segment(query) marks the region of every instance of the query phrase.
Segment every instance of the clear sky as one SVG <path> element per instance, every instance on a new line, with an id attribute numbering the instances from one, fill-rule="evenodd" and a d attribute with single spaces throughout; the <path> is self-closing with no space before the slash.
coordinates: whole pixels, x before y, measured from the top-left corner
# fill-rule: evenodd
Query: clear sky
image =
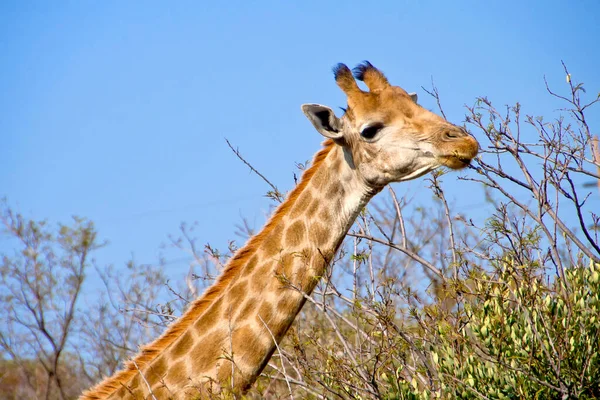
<path id="1" fill-rule="evenodd" d="M 122 265 L 132 254 L 138 262 L 155 262 L 168 234 L 176 233 L 179 223 L 198 221 L 198 240 L 222 246 L 234 237 L 235 225 L 244 217 L 260 228 L 271 203 L 263 197 L 268 187 L 235 158 L 223 139 L 228 138 L 256 167 L 284 190 L 292 188 L 295 163 L 310 159 L 322 140 L 300 111 L 300 104 L 313 101 L 334 107 L 345 106 L 345 98 L 332 79 L 331 66 L 340 61 L 352 66 L 366 58 L 387 74 L 391 82 L 418 93 L 425 108 L 435 109 L 435 103 L 420 89 L 435 79 L 449 119 L 460 124 L 464 119 L 464 104 L 473 104 L 475 96 L 486 95 L 498 105 L 521 103 L 526 113 L 550 115 L 557 106 L 545 92 L 543 77 L 560 89 L 565 80 L 560 61 L 565 60 L 573 75 L 593 93 L 600 91 L 600 3 L 596 1 L 301 1 L 246 1 L 180 1 L 2 1 L 0 9 L 0 196 L 28 217 L 67 222 L 72 214 L 95 220 L 100 236 L 111 243 L 97 255 L 100 262 Z M 187 269 L 182 253 L 171 253 L 173 273 Z M 400 193 L 420 190 L 423 180 L 395 186 Z M 453 195 L 464 208 L 476 201 L 457 190 Z"/>

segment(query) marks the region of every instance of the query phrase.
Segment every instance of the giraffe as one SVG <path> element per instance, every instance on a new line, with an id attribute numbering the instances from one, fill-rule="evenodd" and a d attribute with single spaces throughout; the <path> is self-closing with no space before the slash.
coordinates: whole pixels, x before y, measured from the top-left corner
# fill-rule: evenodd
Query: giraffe
<path id="1" fill-rule="evenodd" d="M 367 60 L 352 70 L 342 63 L 333 68 L 336 83 L 347 96 L 347 109 L 340 119 L 330 107 L 317 104 L 304 104 L 301 109 L 319 133 L 326 139 L 298 184 L 275 211 L 261 231 L 250 239 L 231 259 L 216 282 L 189 306 L 188 310 L 157 339 L 144 347 L 123 369 L 82 394 L 80 400 L 109 399 L 181 399 L 208 398 L 224 389 L 243 394 L 258 377 L 283 337 L 328 266 L 358 214 L 373 196 L 389 183 L 415 179 L 441 166 L 457 169 L 466 167 L 478 153 L 479 143 L 463 129 L 418 105 L 416 95 L 390 84 L 385 76 Z M 363 81 L 369 90 L 362 91 L 356 80 Z"/>

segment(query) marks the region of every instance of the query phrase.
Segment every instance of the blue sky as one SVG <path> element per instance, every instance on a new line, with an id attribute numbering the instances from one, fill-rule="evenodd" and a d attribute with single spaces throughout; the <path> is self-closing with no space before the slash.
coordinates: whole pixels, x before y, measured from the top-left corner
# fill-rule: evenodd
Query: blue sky
<path id="1" fill-rule="evenodd" d="M 584 82 L 592 94 L 600 90 L 599 60 L 600 4 L 596 1 L 393 1 L 375 2 L 275 1 L 187 2 L 129 1 L 1 2 L 0 6 L 0 197 L 7 196 L 9 203 L 28 217 L 66 223 L 72 214 L 95 220 L 100 236 L 111 243 L 97 255 L 99 262 L 121 265 L 132 255 L 139 262 L 155 262 L 168 235 L 177 232 L 178 223 L 198 221 L 198 241 L 224 246 L 227 239 L 234 239 L 235 224 L 245 217 L 258 228 L 262 225 L 271 203 L 263 197 L 268 187 L 235 158 L 223 139 L 228 138 L 263 173 L 284 190 L 292 188 L 295 163 L 309 160 L 322 140 L 299 110 L 302 103 L 315 102 L 337 107 L 345 105 L 345 98 L 332 79 L 331 66 L 340 61 L 352 66 L 366 58 L 384 71 L 392 82 L 418 94 L 424 107 L 435 109 L 435 104 L 419 87 L 429 86 L 432 76 L 439 88 L 448 118 L 459 124 L 464 118 L 464 104 L 473 104 L 475 96 L 486 95 L 498 105 L 522 103 L 525 113 L 551 115 L 558 106 L 545 92 L 543 77 L 560 89 L 566 80 L 559 61 L 564 60 L 575 78 Z M 422 180 L 395 186 L 400 194 L 418 190 L 425 186 Z M 458 190 L 453 195 L 459 208 L 477 201 Z M 171 263 L 172 274 L 187 269 L 185 260 Z M 185 254 L 170 252 L 166 258 L 176 260 Z M 599 127 L 596 110 L 592 120 Z"/>

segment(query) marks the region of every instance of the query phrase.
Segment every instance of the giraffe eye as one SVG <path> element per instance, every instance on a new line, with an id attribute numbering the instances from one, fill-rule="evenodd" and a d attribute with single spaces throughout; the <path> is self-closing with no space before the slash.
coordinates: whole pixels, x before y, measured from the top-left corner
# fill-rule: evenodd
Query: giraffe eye
<path id="1" fill-rule="evenodd" d="M 384 126 L 382 123 L 375 123 L 363 128 L 363 129 L 360 134 L 363 138 L 368 139 L 373 139 L 377 134 Z"/>

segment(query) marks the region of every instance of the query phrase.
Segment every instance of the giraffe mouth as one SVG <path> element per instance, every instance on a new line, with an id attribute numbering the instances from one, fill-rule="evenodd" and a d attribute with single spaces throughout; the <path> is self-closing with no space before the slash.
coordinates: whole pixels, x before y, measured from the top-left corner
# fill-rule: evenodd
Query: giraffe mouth
<path id="1" fill-rule="evenodd" d="M 458 154 L 453 154 L 451 155 L 442 155 L 437 157 L 441 164 L 452 169 L 461 169 L 465 168 L 469 166 L 473 158 Z"/>
<path id="2" fill-rule="evenodd" d="M 468 167 L 472 161 L 472 157 L 471 157 L 456 153 L 450 154 L 443 154 L 437 155 L 430 151 L 423 151 L 422 153 L 424 157 L 435 159 L 440 165 L 448 167 L 452 169 L 460 169 Z"/>

